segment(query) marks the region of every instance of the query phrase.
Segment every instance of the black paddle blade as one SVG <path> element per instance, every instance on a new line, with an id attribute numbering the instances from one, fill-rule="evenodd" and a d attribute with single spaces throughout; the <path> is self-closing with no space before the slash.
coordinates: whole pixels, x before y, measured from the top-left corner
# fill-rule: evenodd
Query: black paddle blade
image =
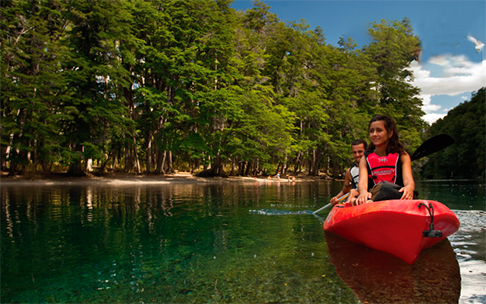
<path id="1" fill-rule="evenodd" d="M 411 161 L 416 160 L 446 148 L 451 145 L 455 142 L 453 138 L 446 134 L 440 134 L 427 140 L 420 146 L 416 150 L 411 157 Z"/>

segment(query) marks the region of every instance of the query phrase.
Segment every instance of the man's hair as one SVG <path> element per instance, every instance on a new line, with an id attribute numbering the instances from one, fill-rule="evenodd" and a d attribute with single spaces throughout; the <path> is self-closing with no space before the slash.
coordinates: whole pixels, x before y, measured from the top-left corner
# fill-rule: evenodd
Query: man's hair
<path id="1" fill-rule="evenodd" d="M 355 146 L 358 145 L 363 144 L 365 150 L 366 150 L 368 145 L 366 141 L 362 139 L 356 139 L 358 140 L 354 140 L 351 144 L 351 146 Z"/>

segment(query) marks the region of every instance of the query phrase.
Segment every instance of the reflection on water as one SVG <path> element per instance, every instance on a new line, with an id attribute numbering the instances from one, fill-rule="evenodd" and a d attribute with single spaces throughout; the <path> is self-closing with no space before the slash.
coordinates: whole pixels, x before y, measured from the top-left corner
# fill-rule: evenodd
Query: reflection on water
<path id="1" fill-rule="evenodd" d="M 462 303 L 486 303 L 486 211 L 476 210 L 467 211 L 463 210 L 454 210 L 461 223 L 461 228 L 457 233 L 450 237 L 451 244 L 452 244 L 458 260 L 461 266 L 462 289 L 461 294 Z"/>
<path id="2" fill-rule="evenodd" d="M 293 215 L 269 218 L 249 213 L 249 209 L 266 208 L 274 204 L 292 205 L 295 210 L 316 208 L 329 198 L 328 184 L 306 184 L 300 186 L 260 187 L 252 184 L 166 185 L 155 187 L 96 187 L 2 188 L 2 218 L 6 218 L 6 229 L 2 229 L 2 302 L 72 302 L 77 303 L 112 302 L 133 302 L 184 303 L 219 302 L 239 303 L 296 302 L 313 303 L 322 301 L 352 303 L 358 301 L 353 293 L 339 278 L 328 261 L 321 224 L 310 215 Z"/>
<path id="3" fill-rule="evenodd" d="M 461 289 L 461 280 L 459 266 L 454 252 L 448 240 L 446 239 L 432 247 L 423 251 L 414 264 L 410 265 L 392 255 L 350 242 L 334 234 L 326 232 L 326 238 L 332 263 L 336 268 L 337 273 L 364 303 L 458 303 Z"/>
<path id="4" fill-rule="evenodd" d="M 236 303 L 298 302 L 311 303 L 360 303 L 353 290 L 338 276 L 336 267 L 331 263 L 321 222 L 309 213 L 327 204 L 331 196 L 340 191 L 341 182 L 315 182 L 282 183 L 222 182 L 194 184 L 184 183 L 143 186 L 18 186 L 2 186 L 1 265 L 2 274 L 1 287 L 2 302 L 71 302 L 75 303 L 122 302 L 199 303 L 203 302 Z M 451 198 L 462 224 L 460 231 L 450 241 L 458 258 L 463 278 L 461 302 L 484 300 L 474 282 L 484 282 L 484 234 L 486 229 L 484 211 L 471 211 L 469 199 L 462 204 L 458 195 Z M 431 196 L 442 194 L 442 202 L 448 205 L 440 184 L 427 183 L 421 190 Z M 464 285 L 465 270 L 472 262 L 477 264 L 472 272 L 467 268 L 471 286 Z M 464 193 L 481 192 L 466 185 Z M 476 210 L 485 209 L 474 204 Z M 319 214 L 325 218 L 327 210 Z M 456 192 L 461 192 L 461 187 L 456 187 Z M 277 213 L 282 216 L 266 216 Z"/>
<path id="5" fill-rule="evenodd" d="M 418 181 L 416 185 L 416 189 L 419 193 L 419 198 L 422 199 L 436 200 L 445 204 L 451 209 L 464 210 L 486 210 L 486 189 L 484 181 L 454 180 L 434 180 L 432 181 Z"/>

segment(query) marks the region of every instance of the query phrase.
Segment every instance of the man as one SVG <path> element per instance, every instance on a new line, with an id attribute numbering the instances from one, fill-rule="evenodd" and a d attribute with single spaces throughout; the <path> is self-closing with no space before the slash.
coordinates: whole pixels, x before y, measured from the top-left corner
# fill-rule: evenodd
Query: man
<path id="1" fill-rule="evenodd" d="M 358 166 L 359 162 L 365 151 L 367 147 L 367 141 L 360 139 L 353 141 L 351 145 L 353 158 L 354 158 L 355 162 L 350 168 L 348 168 L 345 174 L 345 179 L 343 189 L 334 197 L 330 201 L 333 206 L 339 203 L 338 198 L 348 193 L 350 193 L 346 201 L 349 202 L 356 199 L 356 197 L 359 193 L 357 189 L 359 182 L 359 170 Z"/>

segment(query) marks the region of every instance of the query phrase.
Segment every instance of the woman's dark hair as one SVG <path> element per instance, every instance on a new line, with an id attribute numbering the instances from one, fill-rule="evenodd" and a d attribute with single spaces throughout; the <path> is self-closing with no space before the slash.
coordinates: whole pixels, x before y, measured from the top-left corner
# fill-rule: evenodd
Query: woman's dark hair
<path id="1" fill-rule="evenodd" d="M 372 122 L 379 121 L 383 121 L 386 129 L 388 133 L 393 132 L 393 133 L 389 140 L 386 152 L 387 154 L 392 153 L 397 153 L 401 154 L 404 152 L 404 148 L 399 141 L 399 137 L 396 124 L 392 118 L 381 114 L 375 114 L 370 121 L 369 128 Z M 368 149 L 373 150 L 375 149 L 375 145 L 371 142 Z"/>

